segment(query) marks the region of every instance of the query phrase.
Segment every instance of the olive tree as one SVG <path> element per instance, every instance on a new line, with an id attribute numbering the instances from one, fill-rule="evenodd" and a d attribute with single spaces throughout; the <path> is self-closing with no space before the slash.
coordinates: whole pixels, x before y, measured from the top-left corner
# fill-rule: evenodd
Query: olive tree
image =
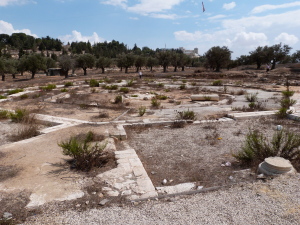
<path id="1" fill-rule="evenodd" d="M 22 56 L 22 68 L 26 71 L 28 71 L 32 73 L 31 79 L 34 79 L 36 72 L 39 72 L 37 71 L 41 70 L 45 71 L 47 67 L 45 57 L 44 58 L 41 54 L 37 54 L 33 53 L 35 54 L 27 55 Z"/>
<path id="2" fill-rule="evenodd" d="M 68 55 L 64 55 L 60 56 L 58 60 L 60 68 L 62 69 L 63 73 L 65 76 L 65 78 L 69 78 L 68 77 L 69 70 L 74 68 L 75 64 L 75 60 L 73 59 Z"/>
<path id="3" fill-rule="evenodd" d="M 100 68 L 102 69 L 102 73 L 105 73 L 105 68 L 110 67 L 111 63 L 112 65 L 112 60 L 110 58 L 104 57 L 98 57 L 100 58 L 96 60 L 96 68 Z"/>
<path id="4" fill-rule="evenodd" d="M 76 60 L 76 64 L 78 68 L 82 68 L 84 71 L 84 75 L 87 75 L 87 68 L 93 69 L 92 68 L 94 67 L 95 63 L 95 57 L 92 55 L 88 53 L 84 54 L 82 54 L 77 57 Z"/>
<path id="5" fill-rule="evenodd" d="M 205 57 L 207 58 L 207 62 L 210 67 L 211 68 L 215 68 L 216 72 L 220 72 L 220 69 L 223 67 L 227 66 L 231 59 L 231 54 L 232 52 L 225 46 L 221 47 L 217 46 L 215 46 L 211 48 L 205 53 Z"/>

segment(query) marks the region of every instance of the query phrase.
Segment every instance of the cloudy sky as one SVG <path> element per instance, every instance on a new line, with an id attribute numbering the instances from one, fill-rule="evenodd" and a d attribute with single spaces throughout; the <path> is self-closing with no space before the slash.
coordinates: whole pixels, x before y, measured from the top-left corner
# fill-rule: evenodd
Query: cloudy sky
<path id="1" fill-rule="evenodd" d="M 17 32 L 21 32 L 38 37 L 46 37 L 59 38 L 65 43 L 73 41 L 90 41 L 91 43 L 115 40 L 122 42 L 132 48 L 135 43 L 140 47 L 148 46 L 153 49 L 166 47 L 171 48 L 183 47 L 187 49 L 199 48 L 199 53 L 203 54 L 210 48 L 214 46 L 226 46 L 233 51 L 233 59 L 243 54 L 247 54 L 258 46 L 273 45 L 281 42 L 290 46 L 295 50 L 300 50 L 300 1 L 286 0 L 241 0 L 237 1 L 217 0 L 204 0 L 205 13 L 203 10 L 202 1 L 196 0 L 0 0 L 0 33 L 11 34 Z"/>

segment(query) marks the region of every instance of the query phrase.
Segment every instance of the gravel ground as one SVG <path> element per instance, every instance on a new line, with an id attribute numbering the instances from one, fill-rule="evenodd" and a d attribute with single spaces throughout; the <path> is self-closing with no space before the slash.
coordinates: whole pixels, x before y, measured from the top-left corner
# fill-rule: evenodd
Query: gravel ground
<path id="1" fill-rule="evenodd" d="M 256 224 L 279 224 L 283 225 L 288 224 L 299 224 L 300 218 L 300 193 L 299 189 L 300 181 L 300 175 L 298 174 L 292 177 L 284 176 L 265 182 L 261 181 L 253 184 L 237 185 L 226 190 L 220 190 L 215 192 L 170 198 L 166 200 L 142 202 L 136 205 L 115 206 L 88 210 L 83 212 L 71 211 L 62 212 L 57 210 L 55 206 L 42 214 L 34 217 L 30 217 L 25 224 L 29 225 L 38 224 L 50 225 L 59 224 L 70 224 L 74 225 L 78 224 L 173 224 Z"/>

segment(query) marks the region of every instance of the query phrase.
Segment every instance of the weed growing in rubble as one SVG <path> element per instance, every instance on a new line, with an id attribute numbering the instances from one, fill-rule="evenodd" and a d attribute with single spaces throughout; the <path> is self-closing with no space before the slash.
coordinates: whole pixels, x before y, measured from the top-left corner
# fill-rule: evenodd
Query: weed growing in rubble
<path id="1" fill-rule="evenodd" d="M 1 95 L 0 94 L 0 99 L 6 99 L 8 97 Z"/>
<path id="2" fill-rule="evenodd" d="M 158 99 L 155 97 L 154 96 L 151 100 L 151 106 L 155 108 L 159 108 L 161 104 L 159 100 L 158 102 Z"/>
<path id="3" fill-rule="evenodd" d="M 258 97 L 257 99 L 257 97 L 258 93 L 252 93 L 248 94 L 248 92 L 245 96 L 245 98 L 248 102 L 253 103 L 257 102 Z"/>
<path id="4" fill-rule="evenodd" d="M 7 91 L 7 94 L 10 95 L 14 94 L 25 91 L 22 89 L 15 89 Z"/>
<path id="5" fill-rule="evenodd" d="M 8 119 L 9 117 L 9 111 L 5 110 L 0 110 L 0 119 Z"/>
<path id="6" fill-rule="evenodd" d="M 289 108 L 295 104 L 296 104 L 296 100 L 290 98 L 294 95 L 294 91 L 290 91 L 289 88 L 289 83 L 287 79 L 286 84 L 286 90 L 284 91 L 282 91 L 282 98 L 280 102 L 281 107 L 277 113 L 277 116 L 280 118 L 286 118 L 288 114 L 291 114 L 292 112 Z"/>
<path id="7" fill-rule="evenodd" d="M 56 88 L 56 85 L 54 84 L 48 84 L 47 86 L 43 86 L 39 87 L 41 90 L 46 91 L 50 91 Z"/>
<path id="8" fill-rule="evenodd" d="M 64 141 L 58 144 L 62 149 L 63 150 L 63 154 L 66 155 L 71 156 L 73 159 L 73 165 L 76 169 L 84 171 L 89 171 L 94 167 L 100 167 L 104 165 L 107 161 L 107 159 L 104 154 L 103 151 L 107 144 L 99 145 L 98 143 L 94 144 L 90 143 L 95 140 L 94 139 L 95 136 L 93 132 L 89 131 L 85 136 L 86 137 L 82 138 L 74 136 L 70 138 L 66 141 Z"/>
<path id="9" fill-rule="evenodd" d="M 125 87 L 122 87 L 118 90 L 121 92 L 125 93 L 129 93 L 130 89 L 129 91 L 129 88 Z"/>
<path id="10" fill-rule="evenodd" d="M 196 118 L 196 115 L 194 111 L 190 111 L 189 109 L 186 111 L 175 111 L 177 112 L 176 119 L 183 120 L 196 120 L 197 116 Z"/>
<path id="11" fill-rule="evenodd" d="M 63 85 L 66 87 L 68 87 L 73 86 L 73 82 L 67 82 Z"/>
<path id="12" fill-rule="evenodd" d="M 144 115 L 146 111 L 146 107 L 144 106 L 140 106 L 138 110 L 138 112 L 139 116 L 143 116 Z"/>
<path id="13" fill-rule="evenodd" d="M 222 80 L 216 80 L 214 81 L 213 81 L 212 85 L 215 86 L 222 86 L 223 85 Z"/>
<path id="14" fill-rule="evenodd" d="M 97 80 L 93 79 L 92 78 L 89 82 L 89 86 L 92 87 L 99 87 L 99 82 Z"/>
<path id="15" fill-rule="evenodd" d="M 124 102 L 123 101 L 123 99 L 121 95 L 119 95 L 115 97 L 114 103 L 117 104 Z"/>
<path id="16" fill-rule="evenodd" d="M 250 164 L 262 162 L 265 158 L 277 156 L 282 157 L 291 161 L 295 166 L 299 166 L 300 156 L 300 135 L 295 133 L 291 131 L 285 130 L 276 131 L 271 140 L 267 140 L 267 138 L 262 133 L 257 130 L 250 130 L 246 137 L 245 143 L 243 145 L 241 150 L 233 155 L 233 156 L 244 164 Z"/>

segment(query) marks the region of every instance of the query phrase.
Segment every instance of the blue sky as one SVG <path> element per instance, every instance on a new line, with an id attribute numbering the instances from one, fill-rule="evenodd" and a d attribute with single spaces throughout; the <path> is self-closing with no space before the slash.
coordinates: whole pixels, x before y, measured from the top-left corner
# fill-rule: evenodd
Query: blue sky
<path id="1" fill-rule="evenodd" d="M 153 49 L 166 47 L 171 48 L 183 47 L 187 49 L 199 48 L 199 53 L 203 54 L 210 48 L 214 46 L 227 46 L 232 52 L 233 59 L 243 54 L 247 54 L 258 46 L 273 45 L 281 42 L 290 46 L 295 50 L 300 50 L 300 1 L 284 0 L 242 0 L 236 1 L 204 0 L 205 12 L 202 12 L 202 1 L 196 0 L 0 0 L 0 33 L 12 34 L 16 32 L 21 32 L 38 37 L 46 37 L 59 38 L 65 43 L 73 41 L 90 41 L 91 43 L 115 40 L 122 42 L 132 48 L 135 43 L 140 47 L 148 46 Z"/>

